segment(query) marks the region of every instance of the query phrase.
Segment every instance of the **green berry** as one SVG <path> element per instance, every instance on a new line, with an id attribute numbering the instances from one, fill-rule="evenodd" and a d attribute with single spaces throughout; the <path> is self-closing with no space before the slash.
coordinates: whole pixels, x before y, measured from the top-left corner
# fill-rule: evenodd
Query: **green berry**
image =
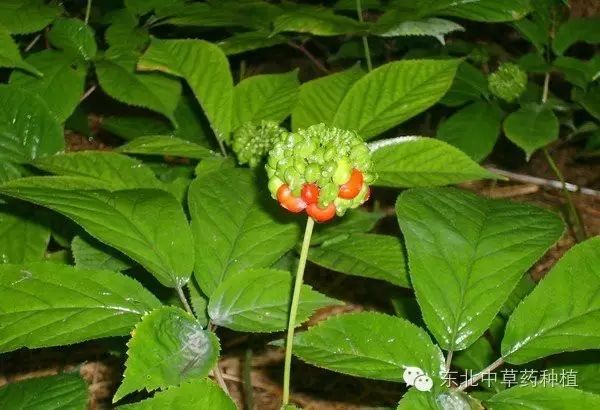
<path id="1" fill-rule="evenodd" d="M 341 185 L 347 182 L 351 175 L 352 171 L 352 166 L 347 158 L 343 158 L 338 161 L 336 170 L 333 175 L 333 180 L 336 184 Z"/>
<path id="2" fill-rule="evenodd" d="M 311 183 L 315 182 L 319 178 L 321 171 L 321 170 L 320 166 L 314 163 L 310 163 L 305 167 L 305 171 L 304 176 L 307 183 Z"/>
<path id="3" fill-rule="evenodd" d="M 285 136 L 287 132 L 276 123 L 272 121 L 261 121 L 259 125 L 249 122 L 244 124 L 234 132 L 232 148 L 237 157 L 240 164 L 247 164 L 251 167 L 256 167 L 261 163 L 266 154 L 272 151 L 273 163 L 269 164 L 274 168 L 274 166 L 284 153 L 284 150 L 280 147 L 273 151 L 275 143 Z"/>
<path id="4" fill-rule="evenodd" d="M 510 63 L 503 63 L 495 72 L 489 75 L 488 79 L 490 92 L 497 97 L 509 102 L 511 102 L 518 98 L 525 90 L 527 83 L 527 75 L 518 65 Z"/>

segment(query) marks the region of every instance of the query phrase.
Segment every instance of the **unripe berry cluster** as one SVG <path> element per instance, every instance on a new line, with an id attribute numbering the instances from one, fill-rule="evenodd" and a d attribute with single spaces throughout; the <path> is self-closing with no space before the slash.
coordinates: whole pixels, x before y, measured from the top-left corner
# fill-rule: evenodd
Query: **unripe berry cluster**
<path id="1" fill-rule="evenodd" d="M 288 133 L 275 122 L 262 120 L 259 125 L 251 122 L 246 123 L 236 130 L 233 136 L 233 141 L 232 148 L 237 157 L 240 164 L 247 164 L 253 168 L 261 164 L 263 159 L 274 146 L 276 141 L 280 139 Z"/>
<path id="2" fill-rule="evenodd" d="M 527 84 L 527 74 L 518 65 L 510 63 L 504 63 L 493 73 L 488 76 L 489 88 L 492 94 L 508 102 L 512 102 L 524 92 Z"/>
<path id="3" fill-rule="evenodd" d="M 342 216 L 348 209 L 357 207 L 367 200 L 370 192 L 369 185 L 376 177 L 371 171 L 372 165 L 370 150 L 363 140 L 354 132 L 319 124 L 289 134 L 277 141 L 270 152 L 266 168 L 269 179 L 269 189 L 273 197 L 277 199 L 283 207 L 293 212 L 305 211 L 318 222 L 323 222 L 332 218 L 336 215 Z"/>

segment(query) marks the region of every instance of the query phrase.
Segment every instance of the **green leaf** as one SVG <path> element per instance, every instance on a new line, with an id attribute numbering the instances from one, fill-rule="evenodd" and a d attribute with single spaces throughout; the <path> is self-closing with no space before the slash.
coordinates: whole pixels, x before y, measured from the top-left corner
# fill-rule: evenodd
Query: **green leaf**
<path id="1" fill-rule="evenodd" d="M 329 269 L 347 274 L 369 278 L 384 280 L 396 285 L 404 287 L 410 287 L 404 253 L 400 240 L 392 236 L 373 234 L 356 233 L 339 240 L 334 240 L 325 243 L 321 246 L 310 250 L 308 258 L 312 262 Z"/>
<path id="2" fill-rule="evenodd" d="M 575 388 L 565 387 L 520 386 L 505 390 L 495 395 L 484 402 L 489 410 L 517 410 L 540 409 L 566 410 L 571 409 L 591 409 L 600 408 L 600 395 L 584 392 Z"/>
<path id="3" fill-rule="evenodd" d="M 226 55 L 234 55 L 246 52 L 269 47 L 285 43 L 286 41 L 285 37 L 277 35 L 271 36 L 269 32 L 265 31 L 257 31 L 255 32 L 249 32 L 237 33 L 232 36 L 220 41 L 217 43 Z"/>
<path id="4" fill-rule="evenodd" d="M 600 23 L 600 16 L 586 18 L 572 19 L 560 25 L 553 41 L 553 49 L 558 55 L 562 55 L 569 47 L 578 42 L 585 42 L 591 44 L 596 44 L 600 43 L 600 31 L 599 27 Z"/>
<path id="5" fill-rule="evenodd" d="M 25 163 L 34 158 L 55 153 L 64 150 L 64 138 L 61 126 L 42 99 L 35 95 L 12 86 L 0 85 L 0 160 L 21 163 Z"/>
<path id="6" fill-rule="evenodd" d="M 121 271 L 131 268 L 131 263 L 123 255 L 113 249 L 94 239 L 86 235 L 87 236 L 78 236 L 74 237 L 71 243 L 71 249 L 76 267 L 92 269 L 100 269 L 114 271 Z"/>
<path id="7" fill-rule="evenodd" d="M 559 135 L 559 121 L 549 106 L 538 104 L 529 104 L 522 107 L 518 110 L 510 114 L 504 121 L 504 131 L 508 139 L 524 150 L 528 159 L 538 149 L 546 146 L 557 139 Z"/>
<path id="8" fill-rule="evenodd" d="M 209 122 L 205 116 L 200 105 L 193 96 L 188 96 L 187 94 L 183 94 L 177 107 L 175 113 L 175 119 L 177 123 L 176 129 L 172 133 L 174 137 L 189 141 L 209 147 L 213 147 L 214 140 L 212 138 L 212 134 Z M 145 134 L 148 135 L 161 135 L 161 133 Z"/>
<path id="9" fill-rule="evenodd" d="M 294 246 L 299 236 L 298 224 L 286 222 L 277 204 L 264 189 L 257 189 L 258 184 L 251 171 L 239 169 L 227 169 L 200 175 L 190 185 L 188 196 L 189 209 L 192 220 L 191 226 L 195 242 L 196 261 L 194 274 L 203 292 L 210 297 L 220 283 L 234 274 L 247 269 L 268 267 Z"/>
<path id="10" fill-rule="evenodd" d="M 161 40 L 153 38 L 149 47 L 138 63 L 138 69 L 145 70 L 156 70 L 184 78 L 190 86 L 201 105 L 217 138 L 227 141 L 231 130 L 233 101 L 233 83 L 227 58 L 218 46 L 202 40 Z"/>
<path id="11" fill-rule="evenodd" d="M 357 81 L 345 95 L 333 119 L 333 125 L 340 128 L 356 130 L 365 139 L 370 139 L 414 116 L 436 103 L 450 87 L 460 60 L 407 60 L 385 64 L 377 68 Z"/>
<path id="12" fill-rule="evenodd" d="M 208 309 L 209 316 L 214 324 L 237 331 L 248 332 L 274 332 L 283 330 L 287 328 L 291 297 L 293 286 L 292 277 L 288 272 L 275 269 L 250 269 L 232 275 L 218 286 L 210 298 Z M 317 309 L 330 305 L 337 304 L 335 300 L 315 291 L 308 285 L 302 285 L 301 295 L 296 322 L 297 327 L 308 319 Z"/>
<path id="13" fill-rule="evenodd" d="M 104 117 L 101 123 L 101 127 L 107 131 L 117 136 L 126 140 L 132 140 L 141 136 L 166 135 L 173 132 L 173 129 L 168 125 L 166 121 L 149 117 L 119 116 Z"/>
<path id="14" fill-rule="evenodd" d="M 502 355 L 508 363 L 519 364 L 560 352 L 593 349 L 597 348 L 600 341 L 600 330 L 597 325 L 600 315 L 600 237 L 595 237 L 579 244 L 570 249 L 514 311 L 508 322 L 502 344 Z"/>
<path id="15" fill-rule="evenodd" d="M 186 410 L 208 409 L 213 410 L 237 410 L 236 406 L 229 396 L 224 392 L 213 382 L 206 378 L 187 382 L 178 386 L 169 388 L 165 391 L 157 393 L 153 397 L 137 403 L 119 406 L 119 409 L 126 410 L 163 410 L 167 409 Z"/>
<path id="16" fill-rule="evenodd" d="M 65 176 L 77 176 L 93 178 L 104 183 L 112 190 L 143 188 L 164 188 L 161 183 L 156 177 L 151 169 L 136 159 L 110 151 L 81 151 L 54 155 L 37 159 L 32 163 L 35 167 L 53 174 Z"/>
<path id="17" fill-rule="evenodd" d="M 308 33 L 318 36 L 333 36 L 356 33 L 365 30 L 366 26 L 354 19 L 333 13 L 329 8 L 322 7 L 303 6 L 282 14 L 277 17 L 273 23 L 273 33 L 292 32 Z"/>
<path id="18" fill-rule="evenodd" d="M 496 360 L 498 355 L 494 350 L 485 334 L 478 339 L 466 349 L 455 353 L 452 360 L 452 365 L 464 370 L 461 374 L 462 377 L 468 377 L 478 371 L 487 367 L 488 365 Z M 486 391 L 498 392 L 506 388 L 501 379 L 491 377 L 486 380 L 479 381 L 479 386 Z"/>
<path id="19" fill-rule="evenodd" d="M 113 399 L 114 403 L 128 394 L 145 388 L 149 392 L 159 388 L 174 386 L 191 379 L 206 377 L 216 363 L 219 355 L 220 346 L 218 339 L 214 333 L 203 329 L 202 325 L 190 314 L 178 308 L 172 307 L 162 307 L 151 312 L 143 317 L 140 323 L 136 326 L 132 337 L 128 343 L 127 359 L 123 379 Z"/>
<path id="20" fill-rule="evenodd" d="M 575 85 L 584 89 L 597 78 L 600 77 L 600 55 L 587 61 L 571 57 L 562 56 L 555 59 L 553 63 L 554 68 L 560 70 L 568 81 Z"/>
<path id="21" fill-rule="evenodd" d="M 51 50 L 44 50 L 37 53 L 32 54 L 25 60 L 33 67 L 44 76 L 40 77 L 16 71 L 11 74 L 9 82 L 14 87 L 28 91 L 39 96 L 47 105 L 61 123 L 66 121 L 71 115 L 79 103 L 84 91 L 86 68 L 74 63 L 72 59 L 61 51 Z"/>
<path id="22" fill-rule="evenodd" d="M 17 68 L 24 70 L 32 74 L 39 75 L 41 74 L 35 67 L 23 60 L 17 45 L 12 38 L 6 28 L 0 26 L 0 67 Z"/>
<path id="23" fill-rule="evenodd" d="M 562 220 L 555 214 L 533 206 L 483 198 L 451 188 L 415 189 L 402 193 L 396 205 L 398 220 L 405 238 L 408 253 L 411 282 L 422 310 L 424 320 L 442 348 L 452 351 L 465 349 L 475 341 L 489 326 L 525 271 L 562 235 L 564 228 Z"/>
<path id="24" fill-rule="evenodd" d="M 500 315 L 507 319 L 511 315 L 514 310 L 527 295 L 534 289 L 536 284 L 532 278 L 530 274 L 525 274 L 520 280 L 515 288 L 509 297 L 504 304 L 500 311 Z"/>
<path id="25" fill-rule="evenodd" d="M 53 410 L 83 410 L 87 409 L 88 397 L 88 387 L 84 380 L 77 374 L 66 374 L 28 379 L 17 382 L 11 383 L 0 388 L 0 401 L 6 409 Z"/>
<path id="26" fill-rule="evenodd" d="M 11 34 L 26 34 L 36 32 L 41 30 L 49 24 L 62 12 L 62 8 L 54 4 L 46 4 L 45 0 L 3 0 L 0 3 L 0 25 L 6 27 Z"/>
<path id="27" fill-rule="evenodd" d="M 559 375 L 559 381 L 561 376 L 565 382 L 565 386 L 574 385 L 573 381 L 575 381 L 576 387 L 582 390 L 597 394 L 600 394 L 600 380 L 598 376 L 600 373 L 600 351 L 596 350 L 586 350 L 577 352 L 562 354 L 553 357 L 547 366 L 550 373 L 554 370 L 554 373 Z"/>
<path id="28" fill-rule="evenodd" d="M 194 260 L 191 232 L 181 205 L 172 195 L 162 190 L 150 189 L 139 189 L 121 190 L 113 192 L 103 189 L 104 183 L 100 183 L 95 179 L 80 177 L 61 177 L 52 176 L 23 178 L 11 181 L 0 187 L 0 192 L 47 207 L 61 213 L 80 225 L 93 237 L 117 249 L 142 265 L 149 271 L 165 286 L 174 287 L 182 286 L 189 280 Z"/>
<path id="29" fill-rule="evenodd" d="M 45 347 L 76 343 L 92 339 L 124 335 L 128 334 L 142 315 L 152 309 L 160 306 L 160 302 L 140 284 L 131 278 L 111 271 L 82 269 L 53 263 L 31 263 L 22 265 L 0 264 L 0 299 L 3 303 L 0 313 L 0 352 L 7 352 L 24 347 L 31 348 Z"/>
<path id="30" fill-rule="evenodd" d="M 119 147 L 118 151 L 125 153 L 131 154 L 171 156 L 175 156 L 187 158 L 199 159 L 210 158 L 217 154 L 205 147 L 192 142 L 169 136 L 154 135 L 156 136 L 149 136 L 139 137 L 128 143 Z"/>
<path id="31" fill-rule="evenodd" d="M 501 3 L 495 0 L 426 0 L 421 7 L 421 13 L 428 15 L 441 15 L 452 16 L 476 21 L 487 22 L 502 22 L 518 20 L 522 18 L 531 11 L 531 6 L 529 0 L 503 0 Z"/>
<path id="32" fill-rule="evenodd" d="M 3 183 L 21 177 L 24 172 L 23 168 L 21 166 L 8 162 L 0 162 L 0 183 Z"/>
<path id="33" fill-rule="evenodd" d="M 444 36 L 455 31 L 464 31 L 464 28 L 458 24 L 445 19 L 435 18 L 426 18 L 419 20 L 413 20 L 403 21 L 395 14 L 396 10 L 392 10 L 385 14 L 372 26 L 371 31 L 374 34 L 383 37 L 414 36 L 431 36 L 437 39 L 440 43 L 445 44 Z"/>
<path id="34" fill-rule="evenodd" d="M 48 35 L 48 39 L 53 46 L 68 53 L 82 58 L 85 60 L 90 60 L 95 57 L 97 50 L 94 31 L 90 26 L 81 20 L 74 18 L 61 18 L 55 21 Z"/>
<path id="35" fill-rule="evenodd" d="M 192 278 L 186 285 L 189 293 L 191 305 L 195 315 L 197 319 L 203 327 L 207 327 L 210 319 L 207 312 L 208 304 L 208 297 L 202 293 L 194 278 Z"/>
<path id="36" fill-rule="evenodd" d="M 319 245 L 327 241 L 333 241 L 340 237 L 346 237 L 351 234 L 358 233 L 365 233 L 371 231 L 375 226 L 384 216 L 384 213 L 375 211 L 368 212 L 360 208 L 348 210 L 343 218 L 337 218 L 327 224 L 319 225 L 315 226 L 311 239 L 311 245 Z"/>
<path id="37" fill-rule="evenodd" d="M 373 155 L 374 168 L 378 175 L 374 185 L 400 188 L 411 187 L 440 186 L 480 179 L 494 179 L 498 177 L 481 167 L 464 153 L 456 148 L 442 141 L 431 138 L 408 136 L 379 141 L 371 144 Z"/>
<path id="38" fill-rule="evenodd" d="M 184 0 L 125 0 L 124 3 L 127 9 L 136 14 L 140 15 L 144 15 L 156 9 L 167 7 L 177 6 L 183 4 Z"/>
<path id="39" fill-rule="evenodd" d="M 501 124 L 503 113 L 496 105 L 485 102 L 475 102 L 457 111 L 439 126 L 436 137 L 458 148 L 469 156 L 475 161 L 479 162 L 486 158 L 492 151 L 500 132 Z"/>
<path id="40" fill-rule="evenodd" d="M 50 237 L 50 231 L 48 227 L 42 223 L 42 216 L 30 207 L 18 202 L 10 202 L 8 203 L 0 203 L 0 263 L 12 263 L 37 262 L 43 260 Z"/>
<path id="41" fill-rule="evenodd" d="M 234 111 L 232 129 L 235 129 L 247 122 L 259 122 L 262 120 L 271 120 L 280 123 L 291 113 L 297 101 L 299 88 L 298 71 L 295 70 L 288 73 L 280 74 L 269 74 L 253 76 L 245 79 L 238 84 L 234 89 Z"/>
<path id="42" fill-rule="evenodd" d="M 588 91 L 584 91 L 577 88 L 573 88 L 572 92 L 572 96 L 573 100 L 581 105 L 586 111 L 597 119 L 600 119 L 600 86 L 596 84 L 597 85 L 592 86 Z"/>
<path id="43" fill-rule="evenodd" d="M 151 41 L 147 26 L 140 27 L 138 18 L 129 10 L 125 9 L 115 11 L 112 15 L 111 25 L 106 30 L 104 35 L 107 44 L 111 47 L 122 49 L 138 50 L 141 51 Z"/>
<path id="44" fill-rule="evenodd" d="M 402 397 L 395 410 L 439 410 L 439 407 L 436 401 L 436 396 L 432 394 L 416 390 L 416 388 L 410 388 Z"/>
<path id="45" fill-rule="evenodd" d="M 304 361 L 317 366 L 345 374 L 373 379 L 403 382 L 404 367 L 419 367 L 434 380 L 434 390 L 440 389 L 442 385 L 441 378 L 443 374 L 444 365 L 442 353 L 437 346 L 433 344 L 428 334 L 422 329 L 403 319 L 374 312 L 362 312 L 335 316 L 319 323 L 305 332 L 299 333 L 295 336 L 293 353 Z"/>
<path id="46" fill-rule="evenodd" d="M 534 20 L 534 21 L 524 18 L 513 23 L 515 27 L 521 35 L 534 45 L 539 55 L 543 55 L 545 51 L 545 48 L 548 44 L 549 39 L 548 32 L 548 28 Z"/>
<path id="47" fill-rule="evenodd" d="M 181 86 L 180 82 L 161 73 L 140 73 L 136 72 L 137 57 L 133 52 L 122 50 L 106 53 L 105 58 L 96 62 L 96 71 L 99 83 L 103 90 L 109 95 L 119 101 L 131 105 L 146 108 L 164 115 L 174 123 L 174 112 L 179 101 L 181 93 Z"/>
<path id="48" fill-rule="evenodd" d="M 482 96 L 488 96 L 488 82 L 486 77 L 481 71 L 464 60 L 458 67 L 453 83 L 448 91 L 440 101 L 442 104 L 453 107 L 458 106 L 470 101 L 481 99 Z"/>
<path id="49" fill-rule="evenodd" d="M 362 77 L 364 73 L 359 64 L 355 64 L 352 68 L 307 82 L 301 85 L 297 104 L 292 113 L 292 129 L 297 129 L 306 128 L 311 125 L 322 123 L 328 124 L 332 124 L 336 113 L 344 97 L 357 80 Z"/>

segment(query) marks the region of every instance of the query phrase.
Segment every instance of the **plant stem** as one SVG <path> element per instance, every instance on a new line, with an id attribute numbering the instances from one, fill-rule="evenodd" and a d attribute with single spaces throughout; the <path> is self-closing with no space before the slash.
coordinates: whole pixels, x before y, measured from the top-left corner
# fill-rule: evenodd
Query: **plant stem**
<path id="1" fill-rule="evenodd" d="M 547 148 L 543 148 L 543 152 L 549 165 L 561 183 L 561 188 L 568 205 L 570 219 L 574 226 L 575 236 L 578 242 L 583 241 L 586 237 L 585 228 L 573 201 L 571 194 L 566 185 L 565 179 L 557 165 L 551 156 Z"/>
<path id="2" fill-rule="evenodd" d="M 367 37 L 366 35 L 363 35 L 362 38 L 363 45 L 367 67 L 369 72 L 372 71 L 372 63 L 371 59 L 370 50 Z M 364 23 L 361 3 L 361 0 L 356 0 L 356 7 L 359 23 Z"/>
<path id="3" fill-rule="evenodd" d="M 290 310 L 287 333 L 284 367 L 283 394 L 283 406 L 289 404 L 290 387 L 291 365 L 292 352 L 294 332 L 297 312 L 300 296 L 307 257 L 314 225 L 314 220 L 308 216 L 305 231 L 294 286 Z"/>
<path id="4" fill-rule="evenodd" d="M 88 24 L 91 12 L 92 0 L 87 0 L 87 3 L 85 15 L 85 24 Z"/>
<path id="5" fill-rule="evenodd" d="M 287 44 L 291 47 L 296 49 L 302 52 L 306 57 L 310 59 L 317 68 L 326 74 L 329 74 L 330 72 L 312 53 L 301 44 L 298 44 L 292 41 L 288 41 Z"/>
<path id="6" fill-rule="evenodd" d="M 29 52 L 39 40 L 41 38 L 41 34 L 39 34 L 34 37 L 34 38 L 26 47 L 24 50 L 25 53 Z"/>
<path id="7" fill-rule="evenodd" d="M 230 396 L 230 394 L 221 370 L 218 362 L 217 362 L 213 370 L 214 375 L 219 385 L 225 393 L 229 396 Z"/>
<path id="8" fill-rule="evenodd" d="M 549 86 L 550 74 L 548 71 L 545 75 L 544 80 L 543 89 L 542 100 L 542 104 L 544 104 L 547 102 L 549 90 Z"/>
<path id="9" fill-rule="evenodd" d="M 250 410 L 254 410 L 254 401 L 252 380 L 251 376 L 252 366 L 252 356 L 253 356 L 251 347 L 246 349 L 246 350 L 243 368 L 243 378 L 244 400 L 246 409 Z"/>
<path id="10" fill-rule="evenodd" d="M 96 90 L 97 86 L 98 85 L 92 85 L 82 96 L 80 99 L 80 102 L 84 101 L 86 99 Z"/>
<path id="11" fill-rule="evenodd" d="M 187 312 L 194 316 L 193 310 L 189 304 L 185 295 L 182 286 L 177 286 L 176 289 L 178 295 L 180 300 L 184 307 Z"/>
<path id="12" fill-rule="evenodd" d="M 227 158 L 228 156 L 228 155 L 222 140 L 218 135 L 217 138 L 217 139 L 219 147 L 223 156 Z"/>
<path id="13" fill-rule="evenodd" d="M 460 384 L 457 390 L 462 391 L 476 383 L 480 380 L 487 374 L 504 364 L 504 360 L 501 356 L 500 358 L 469 379 L 464 382 Z"/>
<path id="14" fill-rule="evenodd" d="M 453 356 L 453 351 L 451 350 L 450 349 L 447 353 L 445 365 L 447 373 L 448 372 L 450 371 L 450 367 Z"/>

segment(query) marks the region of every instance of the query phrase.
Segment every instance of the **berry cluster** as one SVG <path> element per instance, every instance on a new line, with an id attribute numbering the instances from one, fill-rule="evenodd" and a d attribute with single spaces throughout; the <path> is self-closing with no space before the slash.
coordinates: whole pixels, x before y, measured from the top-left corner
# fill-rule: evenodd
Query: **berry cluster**
<path id="1" fill-rule="evenodd" d="M 319 124 L 289 134 L 278 140 L 270 152 L 266 168 L 269 179 L 269 189 L 273 197 L 277 199 L 282 207 L 292 212 L 301 212 L 305 210 L 316 222 L 325 222 L 337 215 L 342 216 L 348 209 L 357 207 L 368 199 L 370 190 L 368 185 L 375 179 L 375 175 L 370 172 L 372 165 L 370 149 L 356 133 Z"/>
<path id="2" fill-rule="evenodd" d="M 263 120 L 258 124 L 250 122 L 244 124 L 236 130 L 233 136 L 233 141 L 232 148 L 237 157 L 240 164 L 247 164 L 253 168 L 261 164 L 263 159 L 268 153 L 274 145 L 276 141 L 282 138 L 288 132 L 279 126 L 276 122 Z"/>
<path id="3" fill-rule="evenodd" d="M 489 88 L 492 94 L 508 102 L 512 102 L 524 92 L 527 84 L 527 75 L 518 65 L 510 63 L 504 63 L 493 73 L 488 76 Z"/>

